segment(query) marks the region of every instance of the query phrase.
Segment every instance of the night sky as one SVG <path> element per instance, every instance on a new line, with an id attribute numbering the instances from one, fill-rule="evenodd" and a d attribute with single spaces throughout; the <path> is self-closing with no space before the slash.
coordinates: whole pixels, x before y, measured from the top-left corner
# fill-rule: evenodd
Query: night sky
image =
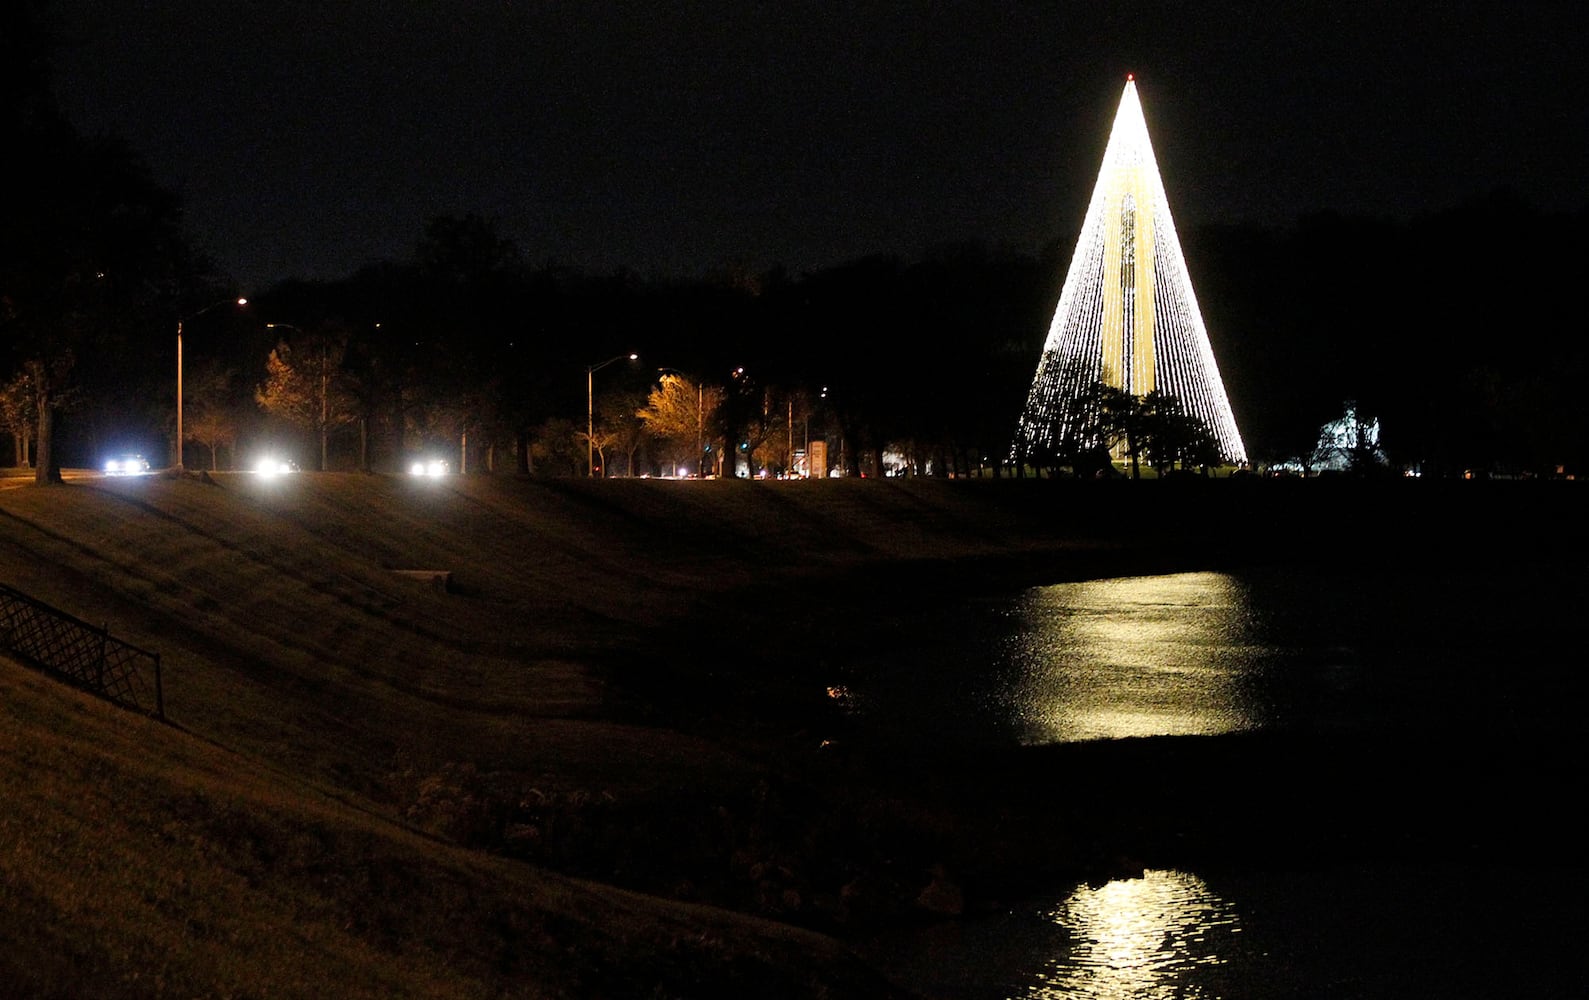
<path id="1" fill-rule="evenodd" d="M 723 264 L 808 271 L 880 251 L 911 257 L 936 244 L 972 240 L 1032 253 L 1050 242 L 1072 248 L 1126 74 L 1134 72 L 1176 222 L 1285 224 L 1318 209 L 1406 218 L 1506 187 L 1540 208 L 1577 210 L 1589 203 L 1589 102 L 1580 25 L 1526 4 L 1382 4 L 959 3 L 624 3 L 242 2 L 56 0 L 53 9 L 69 44 L 57 62 L 56 87 L 67 115 L 84 133 L 121 135 L 147 160 L 157 181 L 182 195 L 196 241 L 248 291 L 286 277 L 340 279 L 370 260 L 411 258 L 426 218 L 473 213 L 494 219 L 531 261 L 689 277 Z"/>

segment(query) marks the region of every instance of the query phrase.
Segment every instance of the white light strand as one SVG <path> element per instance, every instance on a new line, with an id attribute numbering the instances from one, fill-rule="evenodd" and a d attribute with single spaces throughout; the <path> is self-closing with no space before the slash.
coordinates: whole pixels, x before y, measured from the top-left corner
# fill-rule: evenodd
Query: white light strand
<path id="1" fill-rule="evenodd" d="M 1144 172 L 1149 187 L 1152 247 L 1136 246 L 1135 254 L 1153 253 L 1152 358 L 1156 388 L 1180 399 L 1188 412 L 1207 423 L 1227 461 L 1244 465 L 1247 460 L 1186 267 L 1133 80 L 1127 80 L 1081 232 L 1017 431 L 1016 453 L 1042 451 L 1067 431 L 1068 405 L 1091 383 L 1103 376 L 1105 282 L 1121 284 L 1121 274 L 1106 275 L 1106 262 L 1112 258 L 1118 268 L 1121 247 L 1108 247 L 1107 213 L 1128 195 L 1127 177 Z M 1137 389 L 1132 372 L 1114 374 L 1124 387 Z M 1128 347 L 1122 358 L 1142 370 Z M 1126 345 L 1133 344 L 1129 327 L 1122 331 Z M 1123 308 L 1123 315 L 1132 315 L 1134 303 Z"/>

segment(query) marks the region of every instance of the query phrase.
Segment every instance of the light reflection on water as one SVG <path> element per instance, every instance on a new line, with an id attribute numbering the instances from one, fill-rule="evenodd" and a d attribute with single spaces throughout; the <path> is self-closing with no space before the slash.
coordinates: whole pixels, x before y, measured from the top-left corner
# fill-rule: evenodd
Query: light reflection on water
<path id="1" fill-rule="evenodd" d="M 875 633 L 891 639 L 886 649 L 852 646 L 828 695 L 849 714 L 877 725 L 978 742 L 1037 744 L 1158 735 L 1211 735 L 1272 726 L 1287 707 L 1284 686 L 1271 683 L 1278 669 L 1296 660 L 1297 650 L 1267 638 L 1268 613 L 1255 607 L 1252 583 L 1227 573 L 1190 573 L 1057 584 L 983 601 L 921 611 L 929 621 L 879 622 Z M 1350 662 L 1350 651 L 1310 649 L 1306 655 L 1316 661 L 1322 653 Z"/>
<path id="2" fill-rule="evenodd" d="M 831 651 L 834 701 L 866 726 L 907 739 L 1029 745 L 1144 736 L 1216 735 L 1247 730 L 1309 729 L 1314 731 L 1412 726 L 1432 719 L 1489 731 L 1581 727 L 1582 673 L 1561 668 L 1580 657 L 1565 623 L 1576 621 L 1589 597 L 1589 574 L 1565 578 L 1469 573 L 1343 574 L 1267 569 L 1230 573 L 1202 572 L 1057 584 L 1014 593 L 921 607 L 892 619 L 870 617 Z"/>
<path id="3" fill-rule="evenodd" d="M 1033 983 L 1022 996 L 1034 1000 L 1058 1000 L 1062 998 L 1096 998 L 1100 1000 L 1167 1000 L 1207 996 L 1192 976 L 1197 968 L 1223 965 L 1231 936 L 1241 932 L 1240 922 L 1232 907 L 1212 892 L 1200 878 L 1182 872 L 1150 870 L 1138 878 L 1117 879 L 1099 887 L 1079 886 L 1047 917 L 1068 932 L 1072 942 L 1066 954 L 1035 974 Z"/>
<path id="4" fill-rule="evenodd" d="M 1247 680 L 1274 651 L 1256 643 L 1254 621 L 1244 584 L 1227 574 L 1207 572 L 1082 582 L 1034 589 L 1020 596 L 1009 611 L 1011 630 L 1001 653 L 1008 666 L 1002 698 L 1012 719 L 1019 723 L 1021 742 L 1040 743 L 1155 735 L 1205 735 L 1252 729 L 1266 721 Z"/>
<path id="5" fill-rule="evenodd" d="M 1546 877 L 1529 868 L 1380 868 L 1345 866 L 1316 871 L 1225 873 L 1212 882 L 1178 870 L 1148 870 L 1141 878 L 1116 880 L 1099 887 L 1077 886 L 1064 897 L 884 941 L 880 960 L 902 984 L 926 996 L 974 1000 L 1203 1000 L 1240 997 L 1294 1000 L 1321 998 L 1488 1000 L 1497 997 L 1562 997 L 1583 995 L 1581 964 L 1574 959 L 1589 928 L 1581 865 L 1574 864 Z"/>

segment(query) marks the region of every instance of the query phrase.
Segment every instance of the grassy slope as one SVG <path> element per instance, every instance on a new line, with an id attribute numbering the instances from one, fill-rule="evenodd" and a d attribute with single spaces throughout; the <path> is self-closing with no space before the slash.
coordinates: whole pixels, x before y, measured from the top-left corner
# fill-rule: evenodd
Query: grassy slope
<path id="1" fill-rule="evenodd" d="M 92 621 L 107 621 L 116 636 L 163 653 L 168 715 L 179 724 L 329 784 L 362 792 L 378 789 L 394 767 L 430 767 L 465 758 L 506 770 L 555 772 L 581 784 L 622 789 L 636 780 L 634 761 L 644 759 L 644 788 L 722 774 L 737 781 L 732 753 L 678 732 L 629 724 L 623 697 L 593 665 L 617 664 L 630 673 L 669 660 L 686 624 L 706 620 L 751 588 L 890 563 L 1010 552 L 1031 540 L 1028 520 L 946 490 L 877 484 L 544 483 L 506 479 L 457 479 L 445 484 L 333 474 L 266 483 L 247 477 L 223 477 L 217 487 L 190 480 L 149 479 L 0 493 L 0 562 L 11 585 Z M 452 570 L 452 595 L 389 572 L 406 568 Z"/>
<path id="2" fill-rule="evenodd" d="M 7 961 L 25 992 L 306 993 L 333 983 L 353 994 L 491 992 L 503 984 L 530 995 L 581 992 L 603 977 L 660 983 L 773 975 L 800 996 L 809 982 L 862 983 L 858 996 L 880 989 L 825 939 L 723 914 L 580 888 L 526 866 L 489 861 L 413 834 L 410 804 L 461 766 L 559 787 L 660 801 L 685 790 L 746 785 L 759 765 L 703 737 L 644 722 L 591 664 L 645 662 L 658 637 L 711 611 L 712 601 L 779 570 L 798 575 L 916 554 L 937 524 L 936 556 L 997 551 L 1009 542 L 953 502 L 866 483 L 768 490 L 748 484 L 546 484 L 507 480 L 455 480 L 444 485 L 364 476 L 302 477 L 270 484 L 245 477 L 131 480 L 0 493 L 0 564 L 5 582 L 162 653 L 170 727 L 153 725 L 6 665 L 6 883 Z M 456 591 L 448 595 L 388 572 L 405 568 L 451 569 Z"/>
<path id="3" fill-rule="evenodd" d="M 691 563 L 689 538 L 660 539 L 673 557 L 638 566 L 631 552 L 654 544 L 631 517 L 591 515 L 580 500 L 524 483 L 456 482 L 451 488 L 367 477 L 305 477 L 271 487 L 239 477 L 216 486 L 162 479 L 0 493 L 0 568 L 9 583 L 163 654 L 169 728 L 87 699 L 14 665 L 4 664 L 4 885 L 2 981 L 24 984 L 23 994 L 320 995 L 332 984 L 352 995 L 639 995 L 690 995 L 690 981 L 745 982 L 760 991 L 873 995 L 883 988 L 830 940 L 765 922 L 575 884 L 528 866 L 490 860 L 415 834 L 402 813 L 404 780 L 433 779 L 455 763 L 540 777 L 544 783 L 665 797 L 671 787 L 744 783 L 753 765 L 700 737 L 624 721 L 612 695 L 579 661 L 610 656 L 630 636 L 672 619 L 711 567 Z M 450 567 L 461 594 L 448 595 L 387 572 L 399 567 Z"/>
<path id="4" fill-rule="evenodd" d="M 330 474 L 266 483 L 246 477 L 151 479 L 0 492 L 0 579 L 164 655 L 169 728 L 129 716 L 7 664 L 0 667 L 6 719 L 0 789 L 13 808 L 0 821 L 3 959 L 30 993 L 225 994 L 294 995 L 332 981 L 350 994 L 380 994 L 691 995 L 690 981 L 778 984 L 790 995 L 880 995 L 881 989 L 831 940 L 766 923 L 592 886 L 450 846 L 414 828 L 457 832 L 444 821 L 469 803 L 460 771 L 550 796 L 597 794 L 663 811 L 679 796 L 734 795 L 767 771 L 767 749 L 743 729 L 655 709 L 655 695 L 723 669 L 752 691 L 786 677 L 791 640 L 764 641 L 768 656 L 743 657 L 748 638 L 828 602 L 882 603 L 984 580 L 1052 579 L 1175 565 L 1292 557 L 1311 545 L 1329 558 L 1428 557 L 1454 550 L 1425 490 L 1375 496 L 1261 493 L 1229 484 L 1079 484 L 886 482 L 775 483 L 553 482 L 479 478 L 432 483 Z M 1557 492 L 1549 516 L 1520 518 L 1514 505 L 1471 494 L 1462 510 L 1495 529 L 1462 535 L 1461 553 L 1538 551 L 1542 539 L 1560 544 Z M 452 570 L 455 592 L 446 594 L 389 572 L 406 568 Z"/>
<path id="5" fill-rule="evenodd" d="M 440 843 L 297 779 L 268 763 L 108 706 L 0 661 L 0 902 L 0 978 L 6 996 L 536 997 L 689 996 L 702 982 L 761 995 L 887 995 L 884 987 L 832 941 L 783 926 L 611 890 Z"/>

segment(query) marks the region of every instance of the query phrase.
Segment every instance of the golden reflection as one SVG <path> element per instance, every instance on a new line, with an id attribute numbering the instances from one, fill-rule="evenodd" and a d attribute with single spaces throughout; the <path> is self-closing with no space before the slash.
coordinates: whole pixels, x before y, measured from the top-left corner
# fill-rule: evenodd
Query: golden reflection
<path id="1" fill-rule="evenodd" d="M 1254 728 L 1262 723 L 1260 707 L 1250 704 L 1248 678 L 1261 658 L 1253 639 L 1252 613 L 1243 583 L 1224 573 L 1188 573 L 1061 584 L 1029 591 L 1022 603 L 1015 647 L 1009 650 L 1016 665 L 1007 694 L 1011 710 L 1025 725 L 1024 742 L 1037 743 L 1159 735 L 1205 735 Z"/>
<path id="2" fill-rule="evenodd" d="M 1149 870 L 1140 878 L 1116 880 L 1097 888 L 1079 886 L 1049 917 L 1067 930 L 1071 940 L 1070 951 L 1038 975 L 1026 996 L 1035 1000 L 1054 998 L 1096 998 L 1100 1000 L 1145 1000 L 1197 998 L 1206 995 L 1188 975 L 1197 968 L 1225 964 L 1217 948 L 1242 929 L 1233 908 L 1196 877 L 1182 872 Z"/>

